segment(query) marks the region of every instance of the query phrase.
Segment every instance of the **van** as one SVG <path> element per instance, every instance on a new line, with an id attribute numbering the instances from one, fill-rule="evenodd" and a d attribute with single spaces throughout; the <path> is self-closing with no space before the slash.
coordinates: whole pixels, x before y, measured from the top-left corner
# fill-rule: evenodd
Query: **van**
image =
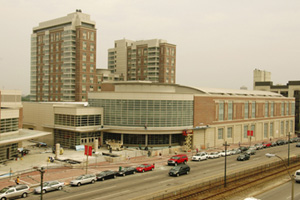
<path id="1" fill-rule="evenodd" d="M 173 167 L 169 172 L 169 176 L 177 176 L 177 177 L 183 174 L 188 174 L 190 171 L 190 167 L 188 165 L 184 164 L 180 164 L 180 165 Z"/>
<path id="2" fill-rule="evenodd" d="M 188 159 L 187 155 L 185 154 L 178 154 L 180 155 L 175 155 L 171 157 L 168 161 L 168 165 L 173 165 L 177 166 L 178 164 L 185 163 L 183 164 L 187 163 Z"/>

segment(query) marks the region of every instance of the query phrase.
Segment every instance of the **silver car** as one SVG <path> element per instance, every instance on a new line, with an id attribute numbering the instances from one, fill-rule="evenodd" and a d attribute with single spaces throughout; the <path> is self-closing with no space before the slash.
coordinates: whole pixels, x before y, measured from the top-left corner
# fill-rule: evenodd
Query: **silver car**
<path id="1" fill-rule="evenodd" d="M 44 182 L 43 185 L 43 190 L 42 192 L 44 193 L 55 190 L 62 190 L 65 185 L 63 182 L 55 181 L 47 181 L 49 182 Z M 35 193 L 41 193 L 41 186 L 37 187 L 34 190 Z"/>
<path id="2" fill-rule="evenodd" d="M 96 182 L 97 179 L 95 175 L 93 174 L 85 174 L 87 175 L 82 175 L 78 177 L 74 180 L 73 179 L 70 183 L 71 186 L 81 186 L 82 184 L 91 183 L 92 183 L 92 184 Z"/>
<path id="3" fill-rule="evenodd" d="M 0 199 L 9 199 L 19 197 L 25 198 L 29 195 L 27 194 L 31 191 L 28 189 L 30 189 L 28 185 L 22 184 L 18 185 L 10 186 L 4 188 L 0 190 Z"/>

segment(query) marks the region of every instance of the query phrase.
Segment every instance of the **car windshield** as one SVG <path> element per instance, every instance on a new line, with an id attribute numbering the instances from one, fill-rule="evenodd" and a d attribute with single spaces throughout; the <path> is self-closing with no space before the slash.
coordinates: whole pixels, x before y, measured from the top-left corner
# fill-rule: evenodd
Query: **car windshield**
<path id="1" fill-rule="evenodd" d="M 300 172 L 296 172 L 296 175 L 300 175 Z"/>
<path id="2" fill-rule="evenodd" d="M 172 156 L 174 157 L 171 157 L 171 159 L 178 159 L 180 158 L 176 156 Z"/>
<path id="3" fill-rule="evenodd" d="M 47 182 L 44 182 L 43 185 L 45 187 L 49 185 L 51 183 Z"/>
<path id="4" fill-rule="evenodd" d="M 144 165 L 139 165 L 138 167 L 144 168 L 146 166 Z"/>
<path id="5" fill-rule="evenodd" d="M 81 180 L 85 177 L 84 176 L 80 176 L 75 179 L 76 180 Z"/>
<path id="6" fill-rule="evenodd" d="M 171 169 L 173 170 L 179 170 L 180 168 L 180 166 L 176 166 Z"/>
<path id="7" fill-rule="evenodd" d="M 1 188 L 0 193 L 4 193 L 10 188 L 6 187 L 2 189 Z"/>
<path id="8" fill-rule="evenodd" d="M 215 155 L 217 153 L 210 153 L 210 155 Z"/>

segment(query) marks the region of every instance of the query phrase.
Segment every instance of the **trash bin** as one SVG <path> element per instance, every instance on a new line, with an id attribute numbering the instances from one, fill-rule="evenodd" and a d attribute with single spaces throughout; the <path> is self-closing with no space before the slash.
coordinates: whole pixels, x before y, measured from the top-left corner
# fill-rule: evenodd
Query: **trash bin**
<path id="1" fill-rule="evenodd" d="M 64 148 L 60 148 L 60 155 L 63 155 L 64 150 L 62 149 Z"/>

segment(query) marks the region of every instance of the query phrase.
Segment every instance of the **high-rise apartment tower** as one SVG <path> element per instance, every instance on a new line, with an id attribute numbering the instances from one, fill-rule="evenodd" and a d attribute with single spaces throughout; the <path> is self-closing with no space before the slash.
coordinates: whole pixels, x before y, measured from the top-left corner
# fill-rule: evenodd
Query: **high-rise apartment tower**
<path id="1" fill-rule="evenodd" d="M 120 80 L 130 81 L 131 80 L 146 80 L 159 83 L 176 83 L 176 45 L 170 44 L 164 40 L 158 39 L 135 41 L 124 39 L 115 41 L 115 47 L 108 50 L 108 69 L 113 73 L 120 75 Z"/>
<path id="2" fill-rule="evenodd" d="M 81 10 L 76 10 L 76 12 L 67 15 L 67 16 L 39 23 L 39 26 L 34 28 L 31 37 L 31 101 L 87 101 L 87 91 L 97 91 L 96 62 L 96 33 L 95 22 L 90 20 L 90 16 L 81 12 Z"/>

